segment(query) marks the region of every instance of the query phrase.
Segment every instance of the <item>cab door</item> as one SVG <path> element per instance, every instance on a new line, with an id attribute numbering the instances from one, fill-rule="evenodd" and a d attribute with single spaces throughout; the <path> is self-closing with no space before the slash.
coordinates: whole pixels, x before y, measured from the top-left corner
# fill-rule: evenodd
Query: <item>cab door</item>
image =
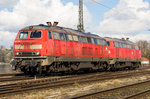
<path id="1" fill-rule="evenodd" d="M 116 46 L 114 41 L 112 42 L 113 44 L 113 52 L 112 55 L 113 53 L 113 58 L 116 58 Z"/>
<path id="2" fill-rule="evenodd" d="M 103 49 L 103 57 L 108 57 L 108 48 L 107 43 L 104 39 L 103 41 L 104 42 Z"/>
<path id="3" fill-rule="evenodd" d="M 100 52 L 99 56 L 102 57 L 103 57 L 103 40 L 98 39 L 99 49 L 99 54 Z"/>
<path id="4" fill-rule="evenodd" d="M 53 37 L 52 36 L 52 32 L 48 31 L 47 37 L 48 37 L 47 43 L 48 47 L 47 45 L 48 49 L 47 47 L 48 51 L 48 56 L 53 56 L 54 52 L 54 39 L 52 39 Z"/>
<path id="5" fill-rule="evenodd" d="M 119 58 L 119 43 L 117 42 L 115 42 L 116 46 L 116 58 Z"/>

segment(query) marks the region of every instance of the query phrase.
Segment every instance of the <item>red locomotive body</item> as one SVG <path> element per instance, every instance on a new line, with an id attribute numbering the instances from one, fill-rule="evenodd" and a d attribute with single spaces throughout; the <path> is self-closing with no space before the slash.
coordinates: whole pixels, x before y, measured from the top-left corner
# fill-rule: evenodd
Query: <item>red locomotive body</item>
<path id="1" fill-rule="evenodd" d="M 140 60 L 141 62 L 141 52 L 136 44 L 128 40 L 128 37 L 125 41 L 124 37 L 123 39 L 119 39 L 115 38 L 105 37 L 105 38 L 107 41 L 109 52 L 108 50 L 109 56 L 109 60 L 110 68 L 114 70 L 114 69 L 121 68 L 125 68 L 123 67 L 131 69 L 132 68 L 136 68 L 140 66 L 141 65 Z"/>
<path id="2" fill-rule="evenodd" d="M 118 62 L 125 67 L 128 65 L 139 64 L 140 60 L 140 51 L 136 49 L 130 49 L 123 47 L 118 47 L 117 42 L 117 40 L 109 40 L 106 38 L 99 37 L 99 36 L 94 34 L 88 33 L 79 32 L 79 31 L 67 28 L 55 26 L 37 25 L 36 26 L 32 26 L 26 27 L 20 30 L 15 40 L 14 45 L 14 60 L 12 64 L 15 69 L 22 69 L 20 70 L 26 73 L 28 73 L 55 72 L 73 71 L 77 71 L 83 69 L 94 69 L 92 70 L 106 69 L 104 70 L 114 67 L 114 63 L 118 65 Z M 119 62 L 121 60 L 116 60 L 118 59 L 122 59 L 126 60 L 127 59 L 129 61 L 123 61 Z M 136 45 L 133 43 L 129 45 Z M 128 45 L 129 42 L 126 41 Z"/>

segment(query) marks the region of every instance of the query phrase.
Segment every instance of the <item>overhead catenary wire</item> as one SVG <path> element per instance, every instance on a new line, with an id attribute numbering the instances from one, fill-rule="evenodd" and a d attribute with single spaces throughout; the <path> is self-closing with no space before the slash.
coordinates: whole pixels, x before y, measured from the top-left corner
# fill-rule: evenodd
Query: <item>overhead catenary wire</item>
<path id="1" fill-rule="evenodd" d="M 94 2 L 108 9 L 113 9 L 101 3 L 94 0 L 91 0 Z"/>

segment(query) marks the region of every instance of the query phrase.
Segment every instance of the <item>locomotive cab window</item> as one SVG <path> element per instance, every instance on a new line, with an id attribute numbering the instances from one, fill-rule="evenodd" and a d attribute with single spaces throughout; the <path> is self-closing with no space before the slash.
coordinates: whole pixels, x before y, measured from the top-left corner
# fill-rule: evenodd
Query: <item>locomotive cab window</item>
<path id="1" fill-rule="evenodd" d="M 41 38 L 42 33 L 40 32 L 42 31 L 32 31 L 30 35 L 30 38 Z"/>
<path id="2" fill-rule="evenodd" d="M 20 35 L 19 33 L 18 39 L 26 39 L 28 36 L 28 32 L 20 32 Z"/>

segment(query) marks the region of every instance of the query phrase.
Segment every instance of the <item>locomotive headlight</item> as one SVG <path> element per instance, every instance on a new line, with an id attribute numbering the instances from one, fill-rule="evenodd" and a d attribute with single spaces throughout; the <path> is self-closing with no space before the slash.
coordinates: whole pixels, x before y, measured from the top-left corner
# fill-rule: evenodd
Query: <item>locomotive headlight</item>
<path id="1" fill-rule="evenodd" d="M 107 46 L 106 48 L 106 52 L 108 50 Z"/>
<path id="2" fill-rule="evenodd" d="M 40 55 L 40 52 L 36 52 L 36 55 Z"/>
<path id="3" fill-rule="evenodd" d="M 21 53 L 17 52 L 16 51 L 16 55 L 19 55 Z"/>
<path id="4" fill-rule="evenodd" d="M 133 51 L 132 54 L 133 56 Z"/>
<path id="5" fill-rule="evenodd" d="M 110 54 L 111 52 L 109 49 L 108 53 Z"/>

